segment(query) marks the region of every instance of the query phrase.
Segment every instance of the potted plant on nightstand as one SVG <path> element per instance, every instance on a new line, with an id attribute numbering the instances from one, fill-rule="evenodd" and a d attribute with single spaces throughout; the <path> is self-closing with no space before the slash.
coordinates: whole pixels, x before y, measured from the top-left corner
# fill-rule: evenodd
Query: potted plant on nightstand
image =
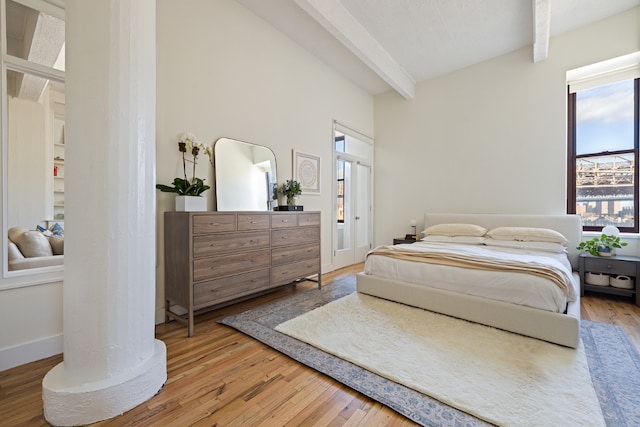
<path id="1" fill-rule="evenodd" d="M 603 233 L 602 235 L 580 243 L 577 249 L 587 252 L 594 256 L 611 256 L 615 255 L 615 250 L 622 247 L 627 246 L 626 242 L 621 241 L 620 237 L 615 235 L 608 235 Z"/>

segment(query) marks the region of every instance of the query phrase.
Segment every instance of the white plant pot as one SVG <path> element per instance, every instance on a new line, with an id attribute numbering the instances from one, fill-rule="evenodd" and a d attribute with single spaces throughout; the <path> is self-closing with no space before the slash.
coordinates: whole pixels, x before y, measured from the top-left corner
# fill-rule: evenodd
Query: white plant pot
<path id="1" fill-rule="evenodd" d="M 196 211 L 207 211 L 207 198 L 200 196 L 176 196 L 175 201 L 175 211 L 189 211 L 191 212 Z"/>

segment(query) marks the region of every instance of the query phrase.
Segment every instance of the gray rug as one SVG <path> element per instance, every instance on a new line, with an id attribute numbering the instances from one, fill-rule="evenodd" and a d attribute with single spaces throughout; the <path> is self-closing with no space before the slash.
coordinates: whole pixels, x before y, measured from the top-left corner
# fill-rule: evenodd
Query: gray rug
<path id="1" fill-rule="evenodd" d="M 372 373 L 358 366 L 326 353 L 272 329 L 279 324 L 355 291 L 355 276 L 349 276 L 319 290 L 312 290 L 223 319 L 220 323 L 230 326 L 262 342 L 296 360 L 331 377 L 357 391 L 389 407 L 402 415 L 423 426 L 486 426 L 487 423 L 420 393 Z M 624 331 L 618 326 L 586 321 L 581 321 L 581 332 L 594 386 L 607 424 L 613 427 L 640 426 L 640 357 L 630 343 Z"/>

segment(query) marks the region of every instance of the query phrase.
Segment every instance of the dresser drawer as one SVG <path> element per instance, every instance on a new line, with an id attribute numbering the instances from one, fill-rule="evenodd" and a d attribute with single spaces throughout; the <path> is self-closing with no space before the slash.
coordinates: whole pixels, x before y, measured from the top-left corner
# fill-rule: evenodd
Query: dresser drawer
<path id="1" fill-rule="evenodd" d="M 273 213 L 271 216 L 271 228 L 280 228 L 297 227 L 297 214 L 293 213 Z"/>
<path id="2" fill-rule="evenodd" d="M 299 214 L 298 219 L 298 225 L 301 226 L 316 226 L 320 225 L 320 213 L 314 213 L 303 213 Z"/>
<path id="3" fill-rule="evenodd" d="M 249 250 L 262 248 L 269 249 L 269 243 L 270 235 L 269 231 L 256 231 L 258 232 L 234 233 L 226 233 L 211 235 L 194 236 L 193 241 L 193 254 L 195 258 L 232 252 L 240 250 Z"/>
<path id="4" fill-rule="evenodd" d="M 237 227 L 238 231 L 257 230 L 268 230 L 270 226 L 270 214 L 237 214 Z"/>
<path id="5" fill-rule="evenodd" d="M 246 252 L 236 254 L 219 256 L 208 258 L 198 259 L 194 261 L 194 267 L 193 276 L 194 282 L 236 274 L 239 272 L 268 268 L 270 265 L 271 255 L 269 250 Z"/>
<path id="6" fill-rule="evenodd" d="M 608 273 L 618 275 L 627 275 L 636 276 L 636 262 L 630 261 L 625 261 L 616 259 L 594 258 L 584 258 L 584 268 L 585 272 L 591 272 Z"/>
<path id="7" fill-rule="evenodd" d="M 193 234 L 213 233 L 220 232 L 231 232 L 236 230 L 236 214 L 217 214 L 213 215 L 193 215 Z"/>
<path id="8" fill-rule="evenodd" d="M 306 228 L 286 229 L 271 230 L 271 243 L 272 247 L 276 247 L 299 244 L 319 242 L 320 240 L 320 229 L 317 227 L 304 227 Z"/>
<path id="9" fill-rule="evenodd" d="M 194 305 L 195 309 L 199 309 L 200 307 L 223 302 L 254 293 L 270 287 L 270 270 L 268 268 L 260 270 L 219 279 L 198 283 L 194 285 Z"/>
<path id="10" fill-rule="evenodd" d="M 320 255 L 320 248 L 319 243 L 314 243 L 314 244 L 298 246 L 276 248 L 272 250 L 272 266 L 280 265 L 288 263 L 311 259 L 317 259 Z"/>
<path id="11" fill-rule="evenodd" d="M 283 285 L 305 277 L 311 276 L 319 273 L 319 259 L 309 260 L 277 266 L 271 268 L 271 278 L 272 286 Z"/>

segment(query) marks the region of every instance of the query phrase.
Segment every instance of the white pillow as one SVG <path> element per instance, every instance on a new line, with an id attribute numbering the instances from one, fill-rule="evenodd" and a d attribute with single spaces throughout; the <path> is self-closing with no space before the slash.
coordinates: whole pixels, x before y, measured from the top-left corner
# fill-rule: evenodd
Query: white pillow
<path id="1" fill-rule="evenodd" d="M 41 233 L 34 230 L 28 230 L 18 235 L 11 239 L 17 246 L 22 254 L 27 258 L 53 255 L 52 249 L 47 238 Z"/>
<path id="2" fill-rule="evenodd" d="M 425 236 L 433 235 L 448 236 L 452 237 L 457 236 L 472 236 L 481 237 L 485 235 L 488 230 L 484 227 L 474 224 L 456 223 L 454 224 L 438 224 L 429 227 L 422 232 Z"/>
<path id="3" fill-rule="evenodd" d="M 486 246 L 510 248 L 541 251 L 553 253 L 566 253 L 566 246 L 562 244 L 549 242 L 540 242 L 534 241 L 530 242 L 526 241 L 515 241 L 497 240 L 488 238 L 484 240 Z"/>
<path id="4" fill-rule="evenodd" d="M 452 236 L 432 235 L 428 235 L 421 239 L 422 241 L 427 242 L 432 242 L 455 243 L 462 244 L 479 245 L 484 243 L 486 237 L 470 236 Z"/>
<path id="5" fill-rule="evenodd" d="M 554 230 L 543 228 L 521 227 L 500 227 L 489 230 L 486 235 L 493 239 L 505 241 L 547 242 L 568 245 L 568 240 L 560 233 Z"/>

